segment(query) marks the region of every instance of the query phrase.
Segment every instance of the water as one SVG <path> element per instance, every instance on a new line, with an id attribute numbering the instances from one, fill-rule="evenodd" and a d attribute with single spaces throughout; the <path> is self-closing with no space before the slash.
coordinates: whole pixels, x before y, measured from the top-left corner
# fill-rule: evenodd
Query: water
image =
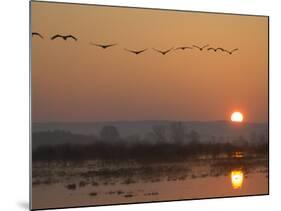
<path id="1" fill-rule="evenodd" d="M 36 209 L 42 208 L 63 207 L 127 203 L 159 201 L 187 199 L 233 196 L 264 194 L 268 194 L 268 161 L 266 157 L 245 158 L 219 158 L 215 159 L 203 158 L 196 158 L 174 163 L 138 163 L 131 160 L 121 162 L 113 161 L 91 160 L 80 162 L 33 162 L 32 208 Z"/>

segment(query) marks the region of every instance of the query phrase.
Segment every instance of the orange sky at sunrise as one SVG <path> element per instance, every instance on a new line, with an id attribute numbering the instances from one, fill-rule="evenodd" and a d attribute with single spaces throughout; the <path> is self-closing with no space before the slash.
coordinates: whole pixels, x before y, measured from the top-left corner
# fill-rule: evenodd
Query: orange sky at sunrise
<path id="1" fill-rule="evenodd" d="M 32 2 L 32 31 L 40 32 L 45 38 L 32 37 L 32 115 L 33 121 L 96 121 L 119 120 L 200 120 L 204 121 L 228 119 L 231 112 L 235 110 L 241 111 L 244 115 L 245 121 L 256 122 L 267 122 L 268 118 L 268 17 L 229 15 L 144 9 L 132 9 L 116 7 L 94 6 L 54 3 Z M 228 49 L 240 48 L 231 55 L 224 52 L 200 51 L 198 49 L 173 51 L 163 56 L 150 48 L 164 49 L 182 46 L 207 45 L 211 47 L 222 47 Z M 72 34 L 77 37 L 79 41 L 49 40 L 55 34 Z M 98 43 L 118 43 L 118 45 L 105 50 L 101 48 L 89 45 L 90 41 Z M 124 48 L 138 50 L 149 48 L 145 53 L 137 55 L 126 52 Z"/>

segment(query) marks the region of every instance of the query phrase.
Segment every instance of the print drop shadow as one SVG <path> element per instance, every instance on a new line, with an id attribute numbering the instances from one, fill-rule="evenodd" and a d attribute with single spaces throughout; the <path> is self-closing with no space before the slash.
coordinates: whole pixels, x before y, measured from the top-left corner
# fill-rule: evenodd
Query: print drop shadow
<path id="1" fill-rule="evenodd" d="M 23 209 L 24 210 L 29 210 L 29 203 L 26 201 L 22 201 L 17 203 L 19 207 Z"/>

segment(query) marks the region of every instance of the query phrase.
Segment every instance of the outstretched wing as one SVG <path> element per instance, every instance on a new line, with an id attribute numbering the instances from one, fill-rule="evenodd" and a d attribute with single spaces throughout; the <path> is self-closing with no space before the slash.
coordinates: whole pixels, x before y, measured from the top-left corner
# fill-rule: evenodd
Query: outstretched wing
<path id="1" fill-rule="evenodd" d="M 147 48 L 144 49 L 138 52 L 141 53 L 147 50 Z"/>
<path id="2" fill-rule="evenodd" d="M 72 35 L 68 35 L 64 37 L 68 38 L 66 39 L 70 38 L 75 39 L 73 40 L 77 41 L 77 38 Z"/>
<path id="3" fill-rule="evenodd" d="M 115 43 L 113 44 L 104 45 L 102 46 L 106 48 L 111 47 L 117 45 L 117 43 Z"/>
<path id="4" fill-rule="evenodd" d="M 139 54 L 147 50 L 147 48 L 136 52 L 138 54 Z"/>
<path id="5" fill-rule="evenodd" d="M 200 47 L 196 45 L 191 45 L 194 47 L 198 49 L 202 49 Z"/>
<path id="6" fill-rule="evenodd" d="M 167 53 L 174 49 L 174 47 L 171 48 L 165 51 Z"/>
<path id="7" fill-rule="evenodd" d="M 125 48 L 123 49 L 131 53 L 138 54 L 138 51 L 130 50 Z"/>
<path id="8" fill-rule="evenodd" d="M 219 47 L 215 50 L 219 50 L 224 51 L 226 50 L 220 47 Z"/>
<path id="9" fill-rule="evenodd" d="M 32 32 L 32 38 L 34 36 L 38 36 L 43 39 L 45 38 L 39 33 L 37 32 Z"/>
<path id="10" fill-rule="evenodd" d="M 211 47 L 207 49 L 208 51 L 211 50 L 216 51 L 216 49 Z"/>
<path id="11" fill-rule="evenodd" d="M 209 44 L 205 45 L 201 48 L 203 49 L 209 46 Z"/>
<path id="12" fill-rule="evenodd" d="M 201 47 L 197 46 L 198 45 L 193 45 L 193 47 L 198 48 L 196 49 L 202 50 L 210 45 L 208 44 L 206 45 L 205 45 Z"/>
<path id="13" fill-rule="evenodd" d="M 63 38 L 63 36 L 58 34 L 57 34 L 53 36 L 52 35 L 51 40 L 53 40 L 57 38 Z"/>
<path id="14" fill-rule="evenodd" d="M 229 54 L 232 54 L 232 52 L 227 50 L 223 50 Z"/>
<path id="15" fill-rule="evenodd" d="M 103 46 L 95 43 L 90 42 L 89 44 L 92 45 L 100 47 L 101 47 Z"/>
<path id="16" fill-rule="evenodd" d="M 153 48 L 151 48 L 157 52 L 161 53 L 161 54 L 165 53 L 160 50 Z"/>

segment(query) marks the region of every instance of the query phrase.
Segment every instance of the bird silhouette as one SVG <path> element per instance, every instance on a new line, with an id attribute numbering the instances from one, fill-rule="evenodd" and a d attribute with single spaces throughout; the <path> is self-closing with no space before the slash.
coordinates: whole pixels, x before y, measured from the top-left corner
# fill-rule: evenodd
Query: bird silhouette
<path id="1" fill-rule="evenodd" d="M 66 40 L 70 38 L 76 41 L 79 40 L 77 38 L 72 35 L 63 35 L 57 34 L 53 36 L 52 35 L 51 40 L 54 40 L 58 38 L 61 38 L 66 41 Z"/>
<path id="2" fill-rule="evenodd" d="M 224 52 L 226 50 L 220 47 L 216 48 L 211 47 L 206 50 L 209 50 L 207 51 L 212 50 L 216 52 L 218 50 L 220 50 Z"/>
<path id="3" fill-rule="evenodd" d="M 238 50 L 238 48 L 236 48 L 230 51 L 226 50 L 223 50 L 231 55 L 233 52 L 234 52 Z"/>
<path id="4" fill-rule="evenodd" d="M 102 44 L 98 44 L 90 42 L 90 44 L 95 46 L 100 47 L 104 49 L 117 45 L 117 43 L 104 45 Z"/>
<path id="5" fill-rule="evenodd" d="M 123 49 L 129 52 L 133 53 L 137 55 L 147 50 L 147 48 L 142 50 L 137 51 L 135 50 L 130 50 L 125 48 Z"/>
<path id="6" fill-rule="evenodd" d="M 45 39 L 44 38 L 40 33 L 36 32 L 32 32 L 32 37 L 35 36 L 37 36 L 41 38 L 41 39 Z"/>
<path id="7" fill-rule="evenodd" d="M 173 50 L 181 50 L 190 49 L 194 49 L 192 47 L 186 46 L 180 46 L 182 47 L 178 47 Z"/>
<path id="8" fill-rule="evenodd" d="M 173 47 L 169 49 L 164 51 L 157 49 L 153 48 L 151 48 L 157 52 L 162 53 L 160 54 L 165 55 L 170 52 L 173 48 Z"/>
<path id="9" fill-rule="evenodd" d="M 203 46 L 202 47 L 195 45 L 192 46 L 200 50 L 201 51 L 205 48 L 209 46 L 209 44 Z"/>

